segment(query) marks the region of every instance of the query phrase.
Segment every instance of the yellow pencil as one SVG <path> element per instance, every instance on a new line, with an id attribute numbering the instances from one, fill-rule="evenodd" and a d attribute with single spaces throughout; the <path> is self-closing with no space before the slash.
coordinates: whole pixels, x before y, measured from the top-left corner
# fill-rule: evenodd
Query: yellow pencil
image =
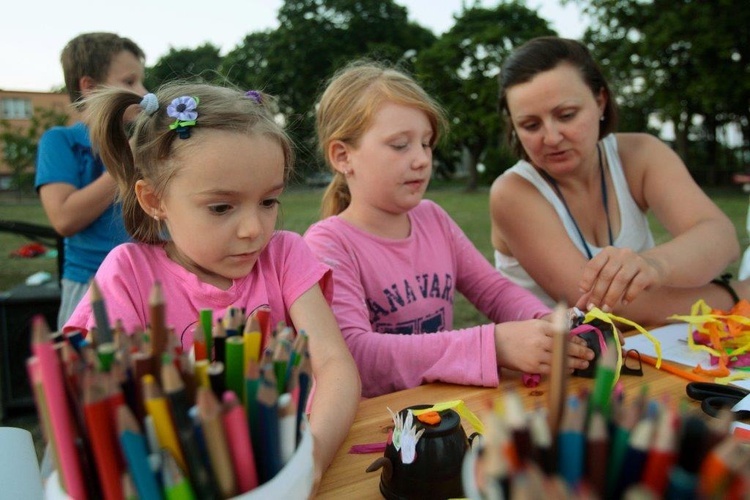
<path id="1" fill-rule="evenodd" d="M 260 351 L 262 340 L 262 336 L 260 328 L 260 324 L 255 313 L 253 312 L 246 322 L 243 334 L 245 341 L 245 363 L 251 360 L 258 362 L 260 357 Z"/>
<path id="2" fill-rule="evenodd" d="M 150 374 L 145 374 L 142 379 L 143 393 L 146 411 L 151 416 L 160 446 L 169 450 L 182 469 L 185 470 L 186 466 L 185 462 L 173 422 L 169 407 L 168 401 L 157 384 L 154 376 Z"/>

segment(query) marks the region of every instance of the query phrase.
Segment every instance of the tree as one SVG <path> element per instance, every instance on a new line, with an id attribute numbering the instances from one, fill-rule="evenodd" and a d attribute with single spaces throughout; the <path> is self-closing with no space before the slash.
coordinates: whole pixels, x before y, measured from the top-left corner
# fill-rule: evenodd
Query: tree
<path id="1" fill-rule="evenodd" d="M 224 79 L 219 71 L 222 61 L 219 48 L 209 43 L 206 43 L 194 49 L 185 48 L 181 49 L 170 48 L 168 53 L 160 58 L 153 67 L 147 69 L 145 83 L 146 88 L 155 90 L 164 83 L 177 79 L 202 82 L 212 82 L 221 83 Z"/>
<path id="2" fill-rule="evenodd" d="M 51 127 L 65 125 L 68 120 L 68 115 L 55 109 L 39 108 L 34 110 L 29 127 L 25 129 L 14 127 L 6 120 L 0 121 L 0 141 L 3 147 L 3 160 L 12 170 L 13 186 L 17 191 L 19 199 L 33 184 L 29 169 L 35 165 L 38 142 L 42 134 Z"/>
<path id="3" fill-rule="evenodd" d="M 519 1 L 514 0 L 490 9 L 475 6 L 464 10 L 456 19 L 454 26 L 429 48 L 418 55 L 416 64 L 418 76 L 430 93 L 438 98 L 445 108 L 451 124 L 448 146 L 452 156 L 448 161 L 458 161 L 457 155 L 466 150 L 469 160 L 467 166 L 469 177 L 466 190 L 475 190 L 478 183 L 477 165 L 492 145 L 496 158 L 499 146 L 501 125 L 497 107 L 498 97 L 498 77 L 502 63 L 514 47 L 533 37 L 554 34 L 547 22 L 538 16 L 536 12 L 527 8 Z"/>
<path id="4" fill-rule="evenodd" d="M 641 116 L 654 115 L 675 124 L 675 150 L 688 161 L 690 138 L 705 140 L 709 157 L 707 176 L 710 183 L 717 179 L 716 165 L 719 159 L 717 137 L 719 130 L 730 122 L 739 124 L 743 132 L 743 146 L 747 152 L 750 145 L 750 82 L 746 77 L 750 69 L 750 12 L 736 0 L 717 0 L 706 2 L 687 0 L 575 0 L 592 20 L 584 38 L 599 59 L 616 77 L 614 82 L 623 102 L 642 107 Z"/>
<path id="5" fill-rule="evenodd" d="M 316 159 L 311 152 L 315 150 L 314 137 L 314 106 L 318 96 L 335 70 L 353 59 L 365 57 L 409 64 L 416 53 L 433 42 L 436 38 L 429 30 L 409 22 L 406 9 L 391 0 L 286 0 L 279 12 L 279 29 L 248 35 L 241 44 L 227 55 L 221 71 L 251 88 L 261 88 L 278 97 L 281 114 L 285 117 L 289 130 L 300 150 L 300 165 L 302 171 L 315 169 Z"/>

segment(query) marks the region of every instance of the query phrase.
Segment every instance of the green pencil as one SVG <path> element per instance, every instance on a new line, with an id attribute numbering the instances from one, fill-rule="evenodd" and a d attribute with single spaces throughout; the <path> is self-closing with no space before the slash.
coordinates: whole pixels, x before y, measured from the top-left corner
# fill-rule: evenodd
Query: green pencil
<path id="1" fill-rule="evenodd" d="M 606 352 L 602 354 L 598 360 L 595 373 L 595 379 L 589 407 L 589 417 L 592 410 L 598 410 L 609 420 L 611 417 L 611 410 L 612 392 L 617 379 L 617 350 L 615 344 L 608 342 Z"/>

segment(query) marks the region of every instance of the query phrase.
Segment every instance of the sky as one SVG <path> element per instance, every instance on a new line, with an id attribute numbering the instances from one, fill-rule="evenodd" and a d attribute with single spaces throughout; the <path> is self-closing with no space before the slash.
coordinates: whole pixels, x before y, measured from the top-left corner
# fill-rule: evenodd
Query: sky
<path id="1" fill-rule="evenodd" d="M 86 0 L 12 0 L 3 7 L 3 24 L 0 30 L 0 90 L 46 91 L 63 86 L 63 76 L 59 61 L 60 52 L 68 40 L 83 32 L 102 31 L 114 32 L 132 39 L 146 52 L 148 67 L 171 49 L 195 48 L 207 42 L 221 48 L 221 55 L 225 54 L 240 43 L 247 33 L 278 27 L 277 13 L 284 0 L 183 0 L 179 2 L 168 0 L 130 0 L 120 3 Z M 438 35 L 448 30 L 454 23 L 453 15 L 461 13 L 463 2 L 470 4 L 474 0 L 394 0 L 407 8 L 410 19 L 431 30 Z M 529 8 L 536 10 L 562 36 L 580 39 L 585 28 L 574 5 L 562 7 L 558 0 L 526 0 Z M 494 7 L 499 1 L 481 0 L 484 7 Z"/>

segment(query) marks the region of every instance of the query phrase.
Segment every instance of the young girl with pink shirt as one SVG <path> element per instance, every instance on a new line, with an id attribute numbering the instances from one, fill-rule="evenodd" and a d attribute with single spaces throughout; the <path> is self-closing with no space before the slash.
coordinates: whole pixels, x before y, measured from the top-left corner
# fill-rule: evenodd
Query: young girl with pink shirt
<path id="1" fill-rule="evenodd" d="M 196 84 L 172 84 L 144 97 L 130 91 L 115 88 L 99 92 L 87 101 L 92 118 L 91 141 L 118 183 L 126 228 L 136 242 L 120 245 L 109 254 L 94 277 L 105 299 L 110 321 L 121 320 L 126 331 L 145 329 L 149 320 L 149 297 L 155 282 L 160 282 L 164 295 L 167 326 L 173 327 L 186 351 L 193 342 L 189 333 L 204 307 L 221 316 L 229 306 L 243 307 L 247 314 L 259 308 L 270 308 L 271 325 L 283 321 L 308 335 L 311 363 L 317 389 L 311 405 L 310 426 L 314 441 L 315 475 L 316 485 L 346 436 L 360 398 L 360 385 L 356 367 L 347 349 L 328 302 L 331 294 L 330 269 L 315 258 L 298 233 L 275 230 L 281 195 L 293 164 L 292 143 L 272 117 L 269 97 L 253 90 L 246 93 L 227 88 Z M 89 328 L 96 323 L 88 296 L 79 305 L 65 327 Z M 121 116 L 132 104 L 143 107 L 129 139 L 122 125 Z"/>
<path id="2" fill-rule="evenodd" d="M 304 237 L 316 255 L 333 269 L 334 290 L 333 310 L 359 369 L 363 385 L 363 395 L 369 397 L 436 381 L 482 386 L 497 386 L 501 367 L 532 373 L 550 373 L 553 325 L 545 319 L 551 311 L 533 295 L 500 275 L 441 207 L 423 198 L 432 173 L 432 152 L 446 124 L 441 109 L 414 80 L 402 72 L 368 62 L 354 62 L 334 76 L 321 96 L 317 113 L 318 144 L 335 176 L 323 197 L 323 219 L 309 228 Z M 459 330 L 453 328 L 453 307 L 456 292 L 460 292 L 493 322 Z M 569 368 L 585 368 L 594 354 L 575 338 L 569 346 Z"/>

